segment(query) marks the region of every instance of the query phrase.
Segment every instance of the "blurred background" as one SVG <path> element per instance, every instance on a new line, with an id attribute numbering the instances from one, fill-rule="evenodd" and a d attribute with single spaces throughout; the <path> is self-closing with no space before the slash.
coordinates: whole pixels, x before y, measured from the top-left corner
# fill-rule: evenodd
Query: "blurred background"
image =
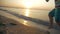
<path id="1" fill-rule="evenodd" d="M 48 0 L 48 2 L 45 0 L 0 0 L 0 15 L 1 15 L 8 18 L 13 19 L 16 21 L 18 21 L 18 22 L 23 24 L 27 26 L 34 27 L 38 27 L 36 28 L 47 30 L 47 26 L 44 25 L 48 25 L 49 20 L 48 15 L 48 14 L 51 10 L 55 8 L 55 0 Z M 7 21 L 8 21 L 8 20 L 7 19 Z M 43 24 L 43 25 L 42 26 L 42 24 Z M 20 24 L 20 26 L 21 26 L 21 25 Z M 9 26 L 8 25 L 8 27 L 9 27 Z"/>

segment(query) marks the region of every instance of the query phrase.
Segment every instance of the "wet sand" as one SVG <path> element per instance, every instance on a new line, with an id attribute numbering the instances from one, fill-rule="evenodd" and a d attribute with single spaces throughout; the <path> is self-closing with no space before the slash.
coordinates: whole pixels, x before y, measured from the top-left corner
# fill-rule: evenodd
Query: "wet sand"
<path id="1" fill-rule="evenodd" d="M 40 29 L 32 27 L 27 26 L 20 23 L 12 19 L 10 19 L 0 15 L 0 22 L 4 23 L 5 24 L 6 24 L 5 28 L 2 28 L 2 30 L 5 29 L 6 31 L 6 33 L 11 34 L 46 34 L 44 32 L 40 31 Z M 9 23 L 13 23 L 17 25 L 12 25 Z"/>

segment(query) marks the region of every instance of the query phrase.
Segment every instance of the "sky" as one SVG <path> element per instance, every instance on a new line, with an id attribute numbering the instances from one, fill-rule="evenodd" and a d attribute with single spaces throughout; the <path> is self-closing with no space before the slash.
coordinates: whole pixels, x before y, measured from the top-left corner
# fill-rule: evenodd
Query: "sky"
<path id="1" fill-rule="evenodd" d="M 39 9 L 45 9 L 50 10 L 54 8 L 55 7 L 55 3 L 54 0 L 49 0 L 49 2 L 46 2 L 46 0 L 0 0 L 0 6 L 5 6 L 14 7 L 27 8 L 32 8 L 36 9 L 34 8 Z"/>

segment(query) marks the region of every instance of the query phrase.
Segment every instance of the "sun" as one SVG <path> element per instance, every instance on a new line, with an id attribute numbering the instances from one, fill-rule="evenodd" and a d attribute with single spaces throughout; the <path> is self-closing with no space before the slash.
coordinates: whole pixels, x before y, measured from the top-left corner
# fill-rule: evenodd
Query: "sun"
<path id="1" fill-rule="evenodd" d="M 30 0 L 23 0 L 23 2 L 22 2 L 25 7 L 26 8 L 30 8 L 32 5 L 32 1 Z"/>
<path id="2" fill-rule="evenodd" d="M 44 1 L 45 0 L 22 0 L 22 3 L 25 8 L 30 8 L 38 6 L 37 7 L 40 5 L 41 7 L 44 3 L 45 6 Z"/>
<path id="3" fill-rule="evenodd" d="M 31 2 L 26 2 L 25 4 L 26 8 L 30 8 L 32 4 Z"/>

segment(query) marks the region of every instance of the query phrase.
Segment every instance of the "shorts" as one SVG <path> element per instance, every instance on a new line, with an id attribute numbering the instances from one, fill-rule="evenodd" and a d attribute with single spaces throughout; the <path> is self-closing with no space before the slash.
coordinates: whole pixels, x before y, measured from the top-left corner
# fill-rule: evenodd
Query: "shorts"
<path id="1" fill-rule="evenodd" d="M 54 9 L 50 12 L 49 13 L 50 16 L 54 17 L 56 22 L 59 23 L 60 23 L 60 8 L 55 8 L 57 9 Z"/>
<path id="2" fill-rule="evenodd" d="M 58 23 L 60 23 L 60 8 L 56 8 L 55 11 L 55 15 L 54 18 L 55 16 L 55 21 Z"/>
<path id="3" fill-rule="evenodd" d="M 53 10 L 49 12 L 49 15 L 53 17 L 55 16 L 55 9 L 53 9 Z"/>

